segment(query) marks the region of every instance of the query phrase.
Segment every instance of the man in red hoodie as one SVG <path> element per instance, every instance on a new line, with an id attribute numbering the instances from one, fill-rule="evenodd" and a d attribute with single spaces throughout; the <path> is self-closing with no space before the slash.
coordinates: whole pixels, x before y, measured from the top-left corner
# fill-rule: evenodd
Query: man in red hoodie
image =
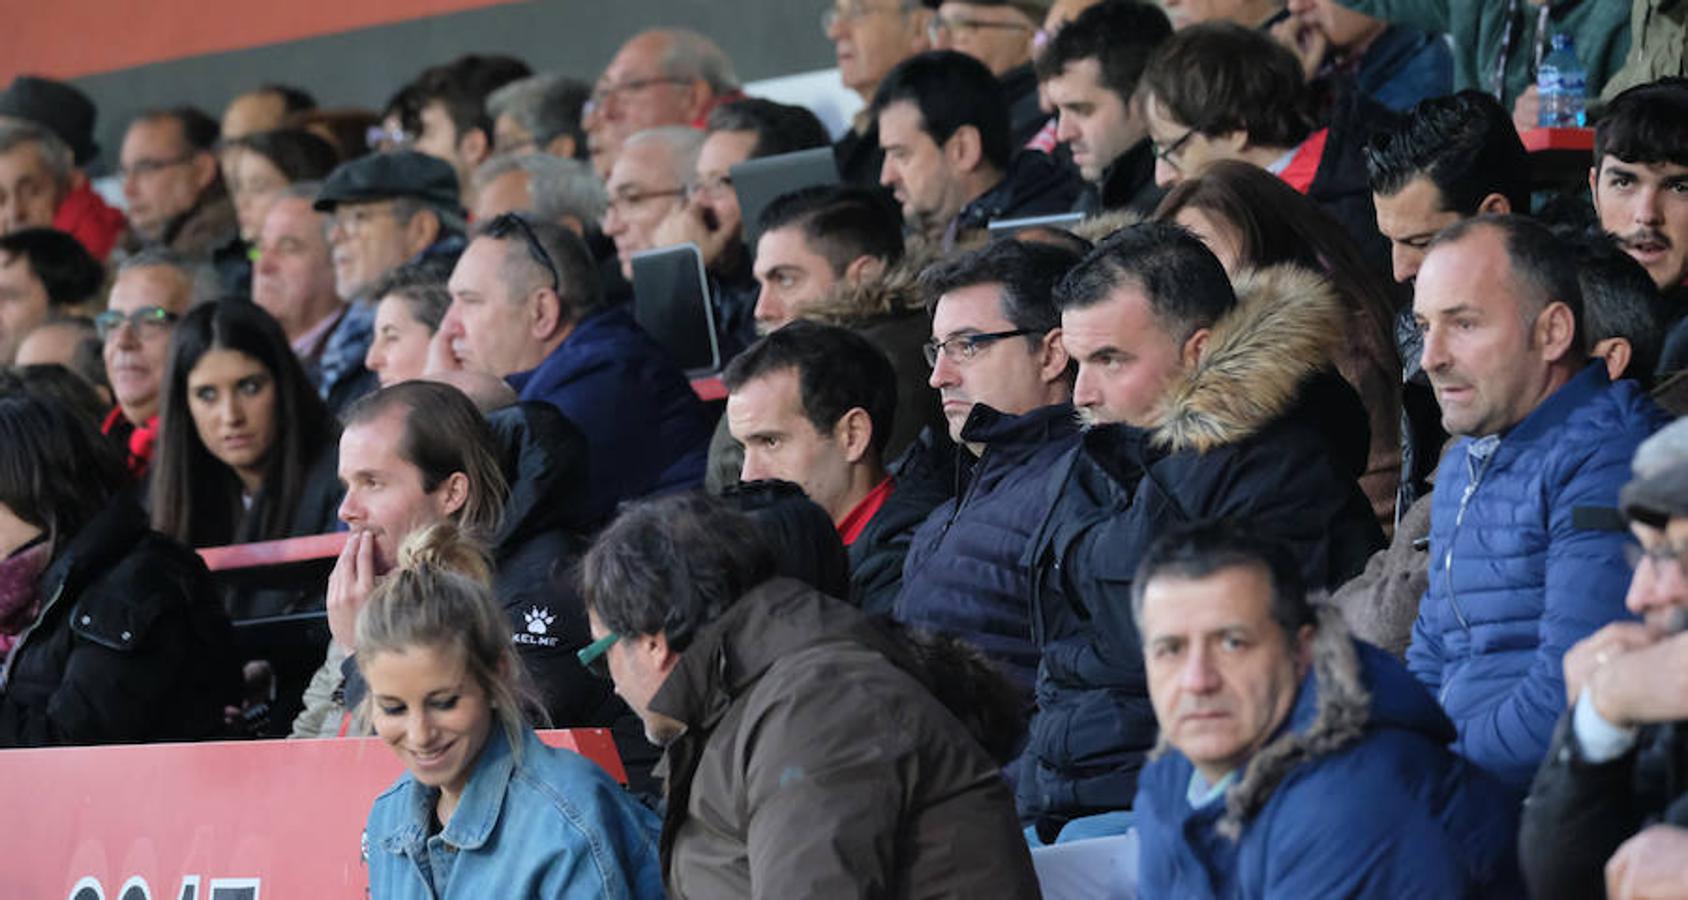
<path id="1" fill-rule="evenodd" d="M 26 75 L 17 77 L 0 96 L 0 232 L 6 233 L 27 227 L 51 227 L 74 235 L 97 260 L 105 261 L 127 227 L 122 213 L 106 204 L 91 186 L 82 168 L 98 154 L 98 146 L 92 139 L 95 108 L 82 92 L 66 83 Z"/>

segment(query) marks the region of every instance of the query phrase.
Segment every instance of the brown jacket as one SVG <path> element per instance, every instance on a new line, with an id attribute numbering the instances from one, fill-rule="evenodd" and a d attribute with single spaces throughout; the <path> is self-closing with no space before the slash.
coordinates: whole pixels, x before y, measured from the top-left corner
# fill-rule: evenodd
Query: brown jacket
<path id="1" fill-rule="evenodd" d="M 668 812 L 661 837 L 666 886 L 672 898 L 1031 898 L 1040 896 L 1029 854 L 998 767 L 957 718 L 927 690 L 924 671 L 905 646 L 855 609 L 791 580 L 774 579 L 751 591 L 697 634 L 650 703 L 651 710 L 686 724 L 686 732 L 668 747 L 661 768 L 667 780 Z"/>

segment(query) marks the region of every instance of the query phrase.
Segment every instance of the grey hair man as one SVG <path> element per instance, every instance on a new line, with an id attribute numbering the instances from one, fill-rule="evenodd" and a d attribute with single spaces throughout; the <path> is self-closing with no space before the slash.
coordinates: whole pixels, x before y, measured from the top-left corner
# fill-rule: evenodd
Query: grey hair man
<path id="1" fill-rule="evenodd" d="M 583 82 L 555 73 L 541 73 L 504 85 L 487 96 L 486 109 L 494 124 L 494 148 L 501 154 L 543 153 L 563 158 L 587 159 L 587 141 L 583 123 L 583 111 L 592 89 Z"/>
<path id="2" fill-rule="evenodd" d="M 518 155 L 502 154 L 488 160 L 473 175 L 473 218 L 477 221 L 488 221 L 505 212 L 526 211 L 543 220 L 554 222 L 584 237 L 603 218 L 609 200 L 603 184 L 586 163 L 542 152 L 528 152 Z"/>
<path id="3" fill-rule="evenodd" d="M 741 96 L 738 80 L 730 60 L 711 39 L 695 32 L 673 29 L 644 31 L 625 42 L 599 78 L 583 115 L 594 168 L 602 176 L 608 178 L 627 138 L 641 131 L 671 125 L 701 125 L 715 105 Z"/>
<path id="4" fill-rule="evenodd" d="M 684 203 L 685 186 L 692 178 L 704 139 L 703 133 L 687 126 L 669 126 L 638 132 L 625 141 L 607 181 L 608 201 L 602 223 L 603 231 L 614 241 L 623 276 L 631 279 L 631 255 L 653 247 L 655 231 L 663 220 Z"/>

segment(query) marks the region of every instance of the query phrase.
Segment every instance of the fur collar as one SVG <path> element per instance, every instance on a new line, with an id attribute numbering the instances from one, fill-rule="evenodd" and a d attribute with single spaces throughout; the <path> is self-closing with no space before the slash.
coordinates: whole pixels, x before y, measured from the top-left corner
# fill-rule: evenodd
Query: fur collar
<path id="1" fill-rule="evenodd" d="M 1204 453 L 1216 447 L 1236 443 L 1256 433 L 1291 409 L 1305 380 L 1329 364 L 1331 351 L 1342 340 L 1344 313 L 1339 299 L 1322 276 L 1293 266 L 1276 266 L 1239 274 L 1234 283 L 1239 305 L 1213 327 L 1203 359 L 1170 389 L 1165 409 L 1154 428 L 1154 443 L 1167 450 Z"/>
<path id="2" fill-rule="evenodd" d="M 904 258 L 879 277 L 859 282 L 839 281 L 814 304 L 800 314 L 801 318 L 835 326 L 852 327 L 873 319 L 904 316 L 914 312 L 925 314 L 923 299 L 918 288 L 919 274 L 936 259 L 932 254 L 910 247 Z"/>
<path id="3" fill-rule="evenodd" d="M 1316 604 L 1318 626 L 1313 642 L 1313 667 L 1310 679 L 1305 679 L 1299 689 L 1317 691 L 1314 717 L 1302 728 L 1293 723 L 1304 698 L 1299 697 L 1283 730 L 1252 756 L 1235 783 L 1226 791 L 1224 813 L 1216 827 L 1219 833 L 1236 841 L 1246 823 L 1263 809 L 1278 786 L 1299 766 L 1335 752 L 1362 737 L 1371 719 L 1371 695 L 1366 687 L 1355 642 L 1338 609 L 1323 603 Z M 1150 756 L 1156 758 L 1172 749 L 1162 734 Z"/>

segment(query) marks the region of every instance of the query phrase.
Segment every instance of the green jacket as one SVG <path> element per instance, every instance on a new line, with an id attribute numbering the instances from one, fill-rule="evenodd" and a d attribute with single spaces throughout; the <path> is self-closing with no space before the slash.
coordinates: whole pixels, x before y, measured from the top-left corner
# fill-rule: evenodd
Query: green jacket
<path id="1" fill-rule="evenodd" d="M 1493 90 L 1492 81 L 1513 0 L 1339 0 L 1344 6 L 1387 21 L 1451 35 L 1453 43 L 1455 89 Z M 1550 24 L 1553 31 L 1572 34 L 1578 58 L 1587 70 L 1589 95 L 1593 98 L 1624 63 L 1630 46 L 1629 9 L 1619 0 L 1550 0 Z M 1534 82 L 1538 14 L 1534 4 L 1519 1 L 1513 38 L 1507 55 L 1501 103 L 1510 111 L 1517 97 Z M 1543 56 L 1549 50 L 1544 36 Z"/>
<path id="2" fill-rule="evenodd" d="M 1631 50 L 1625 66 L 1607 82 L 1600 96 L 1605 100 L 1609 100 L 1625 89 L 1657 80 L 1663 77 L 1688 75 L 1688 0 L 1634 0 L 1631 15 Z"/>

